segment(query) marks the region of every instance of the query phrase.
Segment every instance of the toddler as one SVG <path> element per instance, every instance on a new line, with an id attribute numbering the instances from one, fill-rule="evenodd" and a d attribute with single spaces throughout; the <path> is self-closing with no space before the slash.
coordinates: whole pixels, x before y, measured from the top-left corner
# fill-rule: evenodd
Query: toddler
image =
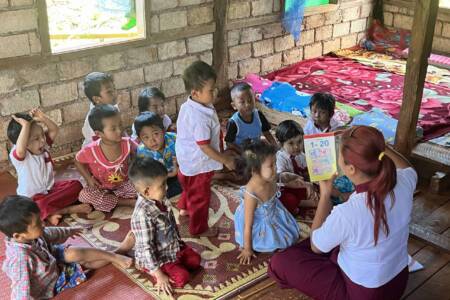
<path id="1" fill-rule="evenodd" d="M 84 267 L 94 269 L 102 267 L 110 263 L 114 263 L 124 268 L 130 267 L 132 260 L 125 256 L 93 248 L 81 248 L 62 245 L 68 238 L 81 234 L 82 228 L 70 227 L 44 227 L 40 219 L 40 210 L 34 201 L 24 196 L 7 196 L 0 204 L 0 231 L 6 235 L 5 242 L 6 250 L 2 270 L 11 280 L 11 299 L 48 299 L 67 288 L 74 287 L 87 279 L 80 265 Z"/>
<path id="2" fill-rule="evenodd" d="M 308 121 L 305 127 L 305 134 L 309 135 L 327 132 L 331 132 L 337 130 L 343 124 L 339 124 L 333 117 L 335 108 L 335 99 L 331 94 L 323 93 L 315 93 L 312 97 L 310 103 L 311 117 Z M 350 195 L 354 190 L 354 186 L 346 176 L 342 176 L 335 179 L 332 197 L 334 204 L 338 204 L 347 200 Z"/>
<path id="3" fill-rule="evenodd" d="M 164 130 L 167 131 L 174 131 L 172 127 L 172 121 L 169 116 L 165 114 L 165 110 L 164 103 L 166 99 L 164 94 L 156 87 L 144 88 L 139 95 L 138 100 L 138 104 L 139 114 L 149 111 L 158 114 L 162 118 L 163 122 Z M 132 137 L 135 141 L 138 137 L 138 135 L 135 129 L 135 125 L 133 123 L 132 130 Z"/>
<path id="4" fill-rule="evenodd" d="M 216 170 L 221 170 L 224 164 L 230 170 L 234 170 L 234 158 L 220 152 L 220 125 L 217 113 L 213 105 L 215 88 L 216 74 L 212 67 L 201 61 L 195 61 L 184 71 L 183 78 L 186 89 L 190 94 L 186 102 L 181 105 L 177 121 L 177 135 L 176 150 L 179 167 L 178 177 L 183 190 L 178 206 L 181 215 L 189 215 L 189 231 L 191 235 L 217 235 L 217 229 L 208 230 L 208 213 L 211 194 L 211 180 Z"/>
<path id="5" fill-rule="evenodd" d="M 36 202 L 40 209 L 42 220 L 46 220 L 53 225 L 57 225 L 64 214 L 79 213 L 89 213 L 92 209 L 89 204 L 74 205 L 82 188 L 81 182 L 74 180 L 54 181 L 53 162 L 49 152 L 49 148 L 53 143 L 58 133 L 58 126 L 42 112 L 38 109 L 34 109 L 28 114 L 19 114 L 13 115 L 7 129 L 7 135 L 9 139 L 14 145 L 10 153 L 10 159 L 17 172 L 18 181 L 17 194 L 31 198 Z M 46 132 L 40 124 L 44 124 L 48 129 Z"/>
<path id="6" fill-rule="evenodd" d="M 96 210 L 109 212 L 118 205 L 134 206 L 136 199 L 136 192 L 131 182 L 128 181 L 128 168 L 130 157 L 136 151 L 136 144 L 128 137 L 122 137 L 121 121 L 118 109 L 111 105 L 104 104 L 95 106 L 89 114 L 89 123 L 95 133 L 99 138 L 81 149 L 77 154 L 75 160 L 75 166 L 86 181 L 87 185 L 81 192 L 79 198 L 81 202 L 93 205 Z"/>
<path id="7" fill-rule="evenodd" d="M 258 111 L 255 107 L 255 97 L 250 85 L 246 83 L 237 83 L 231 90 L 232 106 L 236 111 L 229 120 L 227 126 L 227 132 L 225 138 L 228 149 L 233 149 L 239 153 L 245 142 L 260 140 L 262 134 L 270 144 L 276 145 L 276 142 L 270 131 L 271 126 L 262 112 Z"/>
<path id="8" fill-rule="evenodd" d="M 168 176 L 167 185 L 168 183 L 167 197 L 171 198 L 181 193 L 182 190 L 177 178 L 178 170 L 175 148 L 176 133 L 166 132 L 164 126 L 163 121 L 159 115 L 153 112 L 143 112 L 135 119 L 134 126 L 140 141 L 141 141 L 137 149 L 137 157 L 150 157 L 164 164 L 168 172 Z"/>
<path id="9" fill-rule="evenodd" d="M 88 113 L 86 116 L 84 124 L 82 128 L 82 133 L 84 137 L 83 147 L 87 145 L 92 142 L 93 138 L 97 138 L 95 136 L 94 129 L 90 125 L 88 118 L 90 113 L 95 106 L 101 104 L 109 104 L 114 105 L 118 110 L 118 105 L 116 104 L 117 96 L 112 77 L 108 74 L 100 72 L 92 72 L 85 77 L 84 84 L 84 90 L 85 94 L 90 101 L 90 108 Z"/>
<path id="10" fill-rule="evenodd" d="M 172 295 L 172 287 L 181 288 L 189 281 L 190 272 L 197 270 L 200 266 L 201 256 L 182 241 L 180 237 L 170 201 L 166 197 L 166 183 L 168 172 L 164 165 L 149 157 L 137 157 L 130 167 L 129 176 L 139 194 L 138 199 L 131 220 L 132 232 L 128 234 L 117 252 L 127 252 L 134 246 L 135 259 L 136 267 L 141 270 L 150 274 L 156 282 L 156 286 L 168 295 Z"/>
<path id="11" fill-rule="evenodd" d="M 300 206 L 317 206 L 318 200 L 318 194 L 313 184 L 309 182 L 309 178 L 303 146 L 303 140 L 304 134 L 300 124 L 292 120 L 287 120 L 280 123 L 277 127 L 276 132 L 276 136 L 281 146 L 276 155 L 277 161 L 277 173 L 279 174 L 281 183 L 285 186 L 280 190 L 282 191 L 280 200 L 291 213 L 297 215 Z"/>
<path id="12" fill-rule="evenodd" d="M 299 239 L 300 229 L 294 218 L 279 201 L 280 193 L 277 184 L 276 155 L 276 147 L 260 141 L 257 141 L 245 147 L 239 165 L 245 175 L 249 180 L 246 186 L 241 188 L 241 201 L 234 215 L 235 227 L 235 237 L 242 250 L 238 258 L 241 264 L 249 264 L 251 260 L 255 255 L 254 251 L 263 252 L 272 252 L 278 249 L 284 249 L 292 245 Z"/>

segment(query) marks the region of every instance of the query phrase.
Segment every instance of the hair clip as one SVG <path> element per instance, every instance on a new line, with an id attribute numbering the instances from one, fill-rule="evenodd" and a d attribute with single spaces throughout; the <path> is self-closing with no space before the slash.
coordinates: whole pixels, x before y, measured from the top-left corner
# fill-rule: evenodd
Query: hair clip
<path id="1" fill-rule="evenodd" d="M 383 151 L 379 154 L 378 159 L 380 162 L 385 155 L 385 152 Z"/>

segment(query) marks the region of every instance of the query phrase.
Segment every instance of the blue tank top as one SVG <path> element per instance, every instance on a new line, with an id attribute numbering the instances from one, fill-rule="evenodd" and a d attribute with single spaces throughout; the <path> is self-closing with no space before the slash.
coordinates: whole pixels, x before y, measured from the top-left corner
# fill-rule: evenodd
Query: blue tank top
<path id="1" fill-rule="evenodd" d="M 236 124 L 237 130 L 235 141 L 235 144 L 242 146 L 245 141 L 249 140 L 253 141 L 260 140 L 262 132 L 262 123 L 259 116 L 258 110 L 254 108 L 253 113 L 252 123 L 247 123 L 242 120 L 238 112 L 234 113 L 231 118 L 234 122 Z"/>

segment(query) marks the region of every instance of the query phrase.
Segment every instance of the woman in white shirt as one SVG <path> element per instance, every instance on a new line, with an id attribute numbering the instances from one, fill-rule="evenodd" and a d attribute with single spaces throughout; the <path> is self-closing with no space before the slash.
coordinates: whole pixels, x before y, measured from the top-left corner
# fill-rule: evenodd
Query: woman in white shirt
<path id="1" fill-rule="evenodd" d="M 365 126 L 356 126 L 343 133 L 339 159 L 339 165 L 345 174 L 356 186 L 356 190 L 350 197 L 348 201 L 333 208 L 330 198 L 332 187 L 332 180 L 320 182 L 320 199 L 311 230 L 311 237 L 294 246 L 274 255 L 269 265 L 269 275 L 283 287 L 296 289 L 316 299 L 400 299 L 406 287 L 408 276 L 407 265 L 408 261 L 407 246 L 413 197 L 417 181 L 417 174 L 408 161 L 393 149 L 385 145 L 383 136 L 377 129 Z"/>

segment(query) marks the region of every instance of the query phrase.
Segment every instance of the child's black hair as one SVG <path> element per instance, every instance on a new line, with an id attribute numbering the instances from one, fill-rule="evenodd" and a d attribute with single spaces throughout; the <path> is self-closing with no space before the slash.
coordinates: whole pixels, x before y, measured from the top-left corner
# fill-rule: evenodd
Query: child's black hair
<path id="1" fill-rule="evenodd" d="M 195 61 L 187 68 L 185 70 L 183 74 L 183 79 L 186 91 L 190 93 L 193 89 L 198 91 L 202 89 L 205 84 L 205 82 L 211 79 L 216 80 L 217 76 L 215 70 L 208 64 L 202 61 Z"/>
<path id="2" fill-rule="evenodd" d="M 22 125 L 21 125 L 16 121 L 12 118 L 8 125 L 7 130 L 7 136 L 10 141 L 14 144 L 16 144 L 19 136 L 22 129 Z M 18 113 L 14 115 L 18 118 L 24 119 L 27 121 L 32 122 L 33 118 L 28 114 L 22 113 Z"/>
<path id="3" fill-rule="evenodd" d="M 248 83 L 244 82 L 240 82 L 240 83 L 235 84 L 231 89 L 230 93 L 232 101 L 234 100 L 237 95 L 241 93 L 246 91 L 250 91 L 252 94 L 252 88 Z"/>
<path id="4" fill-rule="evenodd" d="M 303 136 L 304 132 L 300 124 L 293 120 L 285 120 L 278 125 L 276 129 L 275 135 L 280 144 L 282 145 L 287 141 L 291 139 L 300 135 Z"/>
<path id="5" fill-rule="evenodd" d="M 0 231 L 4 233 L 7 237 L 12 237 L 14 233 L 24 233 L 27 231 L 27 227 L 31 224 L 33 215 L 40 215 L 40 211 L 36 203 L 31 199 L 27 197 L 18 195 L 12 195 L 10 196 L 6 196 L 0 204 Z"/>
<path id="6" fill-rule="evenodd" d="M 103 122 L 102 121 L 107 118 L 110 118 L 118 115 L 119 114 L 119 110 L 115 106 L 108 104 L 103 104 L 99 105 L 96 105 L 90 112 L 88 116 L 89 125 L 91 126 L 92 130 L 96 131 L 100 131 L 102 132 L 104 128 Z"/>
<path id="7" fill-rule="evenodd" d="M 134 125 L 135 130 L 138 137 L 140 136 L 141 131 L 143 127 L 148 126 L 155 126 L 160 128 L 164 131 L 165 130 L 162 118 L 156 113 L 147 111 L 140 114 L 135 118 Z"/>
<path id="8" fill-rule="evenodd" d="M 146 88 L 141 91 L 138 98 L 138 105 L 139 113 L 141 113 L 147 111 L 150 104 L 151 99 L 154 98 L 159 98 L 164 101 L 166 99 L 164 93 L 156 87 L 149 87 L 151 88 Z"/>
<path id="9" fill-rule="evenodd" d="M 236 164 L 236 172 L 240 175 L 244 177 L 245 181 L 249 180 L 254 172 L 259 173 L 261 170 L 261 166 L 265 159 L 271 156 L 276 155 L 277 149 L 274 145 L 268 143 L 260 140 L 249 142 L 243 145 L 243 151 L 240 158 L 237 159 Z"/>
<path id="10" fill-rule="evenodd" d="M 165 166 L 160 162 L 149 157 L 136 157 L 132 163 L 131 163 L 129 168 L 128 175 L 130 179 L 134 184 L 139 181 L 150 182 L 158 177 L 167 176 L 168 172 Z"/>
<path id="11" fill-rule="evenodd" d="M 316 93 L 311 97 L 310 104 L 310 110 L 314 106 L 319 109 L 320 109 L 324 110 L 328 112 L 330 117 L 334 116 L 335 104 L 335 97 L 332 95 L 328 93 Z"/>
<path id="12" fill-rule="evenodd" d="M 84 80 L 84 90 L 85 94 L 90 101 L 94 104 L 93 97 L 96 96 L 100 96 L 101 89 L 103 84 L 109 83 L 113 83 L 113 80 L 111 75 L 106 73 L 100 72 L 92 72 L 87 75 L 86 76 Z"/>

